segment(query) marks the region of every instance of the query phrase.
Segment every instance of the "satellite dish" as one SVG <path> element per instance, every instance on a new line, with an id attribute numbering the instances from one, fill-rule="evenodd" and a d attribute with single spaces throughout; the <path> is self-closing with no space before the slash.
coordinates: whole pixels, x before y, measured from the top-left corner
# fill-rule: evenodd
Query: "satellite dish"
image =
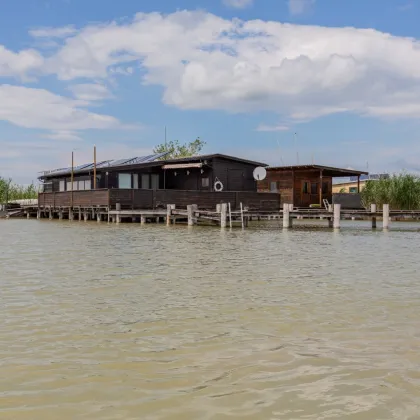
<path id="1" fill-rule="evenodd" d="M 267 174 L 266 169 L 263 167 L 256 167 L 253 172 L 253 176 L 255 180 L 260 181 L 265 179 Z"/>

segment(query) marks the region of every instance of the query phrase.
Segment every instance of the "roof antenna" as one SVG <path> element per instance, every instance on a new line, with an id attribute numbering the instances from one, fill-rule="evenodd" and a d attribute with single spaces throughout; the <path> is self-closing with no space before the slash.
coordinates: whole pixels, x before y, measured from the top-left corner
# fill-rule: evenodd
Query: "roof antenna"
<path id="1" fill-rule="evenodd" d="M 279 150 L 279 154 L 280 160 L 282 164 L 283 167 L 284 165 L 284 163 L 282 158 L 280 145 L 279 140 L 278 138 L 277 141 L 277 142 Z"/>

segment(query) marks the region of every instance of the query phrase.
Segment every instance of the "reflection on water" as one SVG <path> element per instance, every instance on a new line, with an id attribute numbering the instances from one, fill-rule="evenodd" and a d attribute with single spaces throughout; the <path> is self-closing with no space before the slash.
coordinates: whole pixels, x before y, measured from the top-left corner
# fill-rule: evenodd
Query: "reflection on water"
<path id="1" fill-rule="evenodd" d="M 319 229 L 282 231 L 276 222 L 263 228 L 222 232 L 216 228 L 123 225 L 119 226 L 93 223 L 9 220 L 0 222 L 0 419 L 166 419 L 289 419 L 413 420 L 420 418 L 420 337 L 418 315 L 420 296 L 418 252 L 420 235 L 416 226 L 403 224 L 404 231 L 373 232 L 362 222 L 337 232 Z"/>

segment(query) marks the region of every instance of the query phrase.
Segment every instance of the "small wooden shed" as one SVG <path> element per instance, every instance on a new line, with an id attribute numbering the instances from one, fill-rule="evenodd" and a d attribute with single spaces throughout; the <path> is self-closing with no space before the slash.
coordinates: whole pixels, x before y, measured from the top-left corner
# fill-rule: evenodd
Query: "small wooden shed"
<path id="1" fill-rule="evenodd" d="M 270 167 L 266 168 L 267 172 L 267 177 L 263 180 L 258 182 L 258 192 L 277 192 L 281 194 L 281 203 L 290 203 L 297 207 L 308 207 L 311 205 L 323 205 L 323 199 L 332 204 L 332 190 L 333 178 L 338 177 L 357 177 L 358 192 L 360 192 L 360 176 L 369 173 L 361 171 L 317 165 L 299 165 L 293 166 Z"/>

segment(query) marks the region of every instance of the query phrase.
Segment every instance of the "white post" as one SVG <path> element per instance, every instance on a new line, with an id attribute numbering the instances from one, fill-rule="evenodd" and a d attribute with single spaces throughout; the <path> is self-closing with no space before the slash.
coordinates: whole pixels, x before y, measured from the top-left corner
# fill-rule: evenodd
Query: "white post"
<path id="1" fill-rule="evenodd" d="M 372 229 L 376 229 L 377 227 L 377 220 L 376 215 L 372 215 Z M 377 208 L 376 204 L 371 204 L 371 213 L 376 213 L 377 209 Z"/>
<path id="2" fill-rule="evenodd" d="M 244 221 L 243 206 L 241 201 L 240 205 L 241 219 L 242 230 L 244 227 Z"/>
<path id="3" fill-rule="evenodd" d="M 99 209 L 98 208 L 97 215 L 97 222 L 101 222 L 102 220 L 102 216 Z"/>
<path id="4" fill-rule="evenodd" d="M 40 219 L 41 217 L 41 212 L 38 208 L 37 213 L 37 219 Z"/>
<path id="5" fill-rule="evenodd" d="M 141 225 L 145 225 L 147 221 L 146 216 L 142 215 L 141 214 L 140 221 Z"/>
<path id="6" fill-rule="evenodd" d="M 168 204 L 167 207 L 167 212 L 166 221 L 167 225 L 170 225 L 171 221 L 172 210 L 176 208 L 175 204 Z M 174 222 L 175 224 L 175 220 L 174 218 Z"/>
<path id="7" fill-rule="evenodd" d="M 287 228 L 286 229 L 290 227 L 290 220 L 291 222 L 290 215 L 290 207 L 288 203 L 284 203 L 283 206 L 283 228 Z"/>
<path id="8" fill-rule="evenodd" d="M 231 229 L 232 227 L 232 219 L 231 208 L 231 204 L 229 201 L 228 205 L 229 215 L 229 223 Z"/>
<path id="9" fill-rule="evenodd" d="M 389 221 L 389 213 L 390 209 L 389 208 L 389 204 L 384 204 L 383 207 L 383 229 L 388 229 L 389 227 L 390 222 Z"/>
<path id="10" fill-rule="evenodd" d="M 334 214 L 333 225 L 334 229 L 338 229 L 340 228 L 341 210 L 341 204 L 334 204 Z"/>
<path id="11" fill-rule="evenodd" d="M 292 212 L 294 208 L 293 202 L 292 204 L 289 204 L 289 212 Z"/>
<path id="12" fill-rule="evenodd" d="M 80 206 L 78 212 L 79 216 L 78 220 L 81 221 L 82 219 L 82 214 Z"/>
<path id="13" fill-rule="evenodd" d="M 222 228 L 226 228 L 227 218 L 227 205 L 228 204 L 225 203 L 221 204 L 221 210 L 220 214 L 221 226 Z"/>
<path id="14" fill-rule="evenodd" d="M 59 211 L 59 220 L 62 220 L 63 218 L 63 211 L 61 208 Z"/>
<path id="15" fill-rule="evenodd" d="M 73 221 L 74 220 L 74 216 L 73 209 L 71 208 L 69 208 L 69 220 Z"/>
<path id="16" fill-rule="evenodd" d="M 217 204 L 216 207 L 216 212 L 219 213 L 221 212 L 221 204 Z"/>

